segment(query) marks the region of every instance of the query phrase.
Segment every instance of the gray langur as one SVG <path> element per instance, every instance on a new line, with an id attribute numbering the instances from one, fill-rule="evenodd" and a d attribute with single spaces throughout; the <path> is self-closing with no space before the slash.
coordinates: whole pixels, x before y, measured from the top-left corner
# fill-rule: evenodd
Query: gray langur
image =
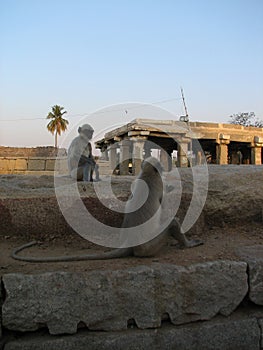
<path id="1" fill-rule="evenodd" d="M 99 176 L 98 167 L 96 163 L 92 154 L 92 149 L 90 141 L 92 138 L 94 130 L 89 124 L 84 124 L 83 126 L 78 128 L 79 135 L 72 141 L 68 150 L 68 165 L 70 176 L 74 179 L 81 181 L 89 182 L 93 180 L 92 174 L 94 170 L 96 174 L 96 180 L 99 181 Z"/>
<path id="2" fill-rule="evenodd" d="M 133 246 L 126 248 L 119 248 L 106 252 L 93 254 L 70 256 L 65 256 L 43 257 L 39 258 L 35 257 L 22 257 L 17 254 L 24 249 L 38 243 L 34 241 L 26 244 L 19 247 L 13 251 L 12 256 L 14 259 L 31 262 L 53 262 L 70 261 L 93 260 L 101 260 L 125 257 L 129 256 L 146 257 L 150 257 L 155 255 L 160 251 L 167 241 L 168 237 L 172 236 L 187 248 L 194 247 L 204 243 L 199 240 L 188 240 L 181 230 L 180 224 L 176 218 L 173 219 L 167 228 L 157 235 L 153 234 L 156 230 L 157 234 L 160 223 L 161 205 L 163 194 L 162 168 L 160 163 L 156 158 L 150 157 L 145 160 L 142 164 L 142 169 L 132 190 L 132 194 L 126 205 L 125 214 L 121 230 L 125 233 L 125 228 L 133 228 L 133 231 L 136 232 L 136 228 L 149 220 L 152 228 L 151 236 L 155 238 L 140 244 L 141 231 L 133 237 L 126 237 L 126 247 L 127 243 L 131 242 Z M 144 182 L 148 187 L 148 194 L 144 203 L 138 208 L 138 203 L 142 194 L 142 185 Z M 146 234 L 150 228 L 146 226 Z M 138 245 L 134 245 L 134 242 L 138 242 Z"/>

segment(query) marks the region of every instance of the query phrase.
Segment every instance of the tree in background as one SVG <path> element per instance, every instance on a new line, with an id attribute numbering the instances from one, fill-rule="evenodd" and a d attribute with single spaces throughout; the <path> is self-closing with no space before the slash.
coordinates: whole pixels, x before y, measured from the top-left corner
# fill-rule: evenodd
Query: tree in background
<path id="1" fill-rule="evenodd" d="M 242 125 L 246 127 L 250 126 L 259 127 L 263 128 L 263 120 L 260 120 L 256 117 L 254 112 L 242 112 L 244 113 L 239 113 L 231 115 L 230 118 L 230 122 L 231 124 L 235 124 Z"/>
<path id="2" fill-rule="evenodd" d="M 55 133 L 55 146 L 57 149 L 57 141 L 58 135 L 61 135 L 61 132 L 65 132 L 67 129 L 67 125 L 69 124 L 68 120 L 64 119 L 63 115 L 67 113 L 67 111 L 63 111 L 64 109 L 65 108 L 58 105 L 56 105 L 52 107 L 52 112 L 49 113 L 46 118 L 52 120 L 48 123 L 47 127 L 48 131 L 52 133 L 53 136 Z"/>

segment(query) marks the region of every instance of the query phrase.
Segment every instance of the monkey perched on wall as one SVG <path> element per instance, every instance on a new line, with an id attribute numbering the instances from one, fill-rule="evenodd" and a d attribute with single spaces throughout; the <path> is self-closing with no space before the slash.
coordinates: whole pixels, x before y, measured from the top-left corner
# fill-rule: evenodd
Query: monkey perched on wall
<path id="1" fill-rule="evenodd" d="M 12 254 L 13 259 L 31 262 L 53 262 L 70 261 L 93 260 L 98 260 L 118 258 L 129 256 L 146 257 L 154 256 L 160 251 L 167 241 L 168 237 L 171 235 L 186 247 L 194 247 L 204 243 L 199 240 L 188 240 L 181 230 L 180 224 L 176 218 L 172 219 L 171 223 L 159 234 L 162 207 L 161 206 L 164 191 L 162 177 L 162 168 L 160 163 L 156 158 L 150 157 L 143 161 L 141 171 L 132 189 L 132 194 L 125 207 L 125 214 L 121 230 L 122 240 L 126 248 L 119 248 L 106 252 L 96 254 L 92 254 L 72 256 L 61 256 L 37 258 L 38 257 L 22 257 L 16 254 L 25 249 L 38 243 L 36 242 L 31 242 L 15 249 Z M 141 205 L 143 194 L 147 187 L 147 198 Z M 131 229 L 132 234 L 125 237 L 126 232 Z"/>

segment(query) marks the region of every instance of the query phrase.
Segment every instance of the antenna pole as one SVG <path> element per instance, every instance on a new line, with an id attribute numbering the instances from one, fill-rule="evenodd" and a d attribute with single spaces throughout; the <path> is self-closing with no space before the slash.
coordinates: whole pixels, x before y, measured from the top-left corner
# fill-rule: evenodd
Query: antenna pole
<path id="1" fill-rule="evenodd" d="M 182 86 L 181 89 L 181 93 L 184 106 L 185 112 L 185 114 L 188 120 L 189 115 L 188 117 L 188 113 L 185 101 L 183 90 Z"/>

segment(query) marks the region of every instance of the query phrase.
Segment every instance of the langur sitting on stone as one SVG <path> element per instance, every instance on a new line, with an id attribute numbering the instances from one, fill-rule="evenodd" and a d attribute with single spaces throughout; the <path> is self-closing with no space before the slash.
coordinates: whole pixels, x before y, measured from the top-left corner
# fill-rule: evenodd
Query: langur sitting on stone
<path id="1" fill-rule="evenodd" d="M 96 163 L 92 154 L 92 148 L 90 142 L 92 138 L 94 130 L 89 124 L 85 124 L 78 129 L 79 135 L 72 142 L 69 148 L 68 153 L 68 166 L 71 177 L 79 181 L 92 182 L 92 174 L 94 170 L 96 174 L 96 180 L 99 180 L 99 176 L 98 167 Z"/>

